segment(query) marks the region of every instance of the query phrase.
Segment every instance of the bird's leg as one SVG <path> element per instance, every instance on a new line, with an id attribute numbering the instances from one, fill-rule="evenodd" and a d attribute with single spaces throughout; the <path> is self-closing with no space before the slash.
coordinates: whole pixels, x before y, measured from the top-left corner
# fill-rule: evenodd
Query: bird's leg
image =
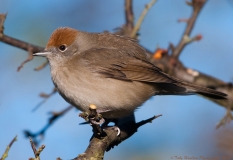
<path id="1" fill-rule="evenodd" d="M 103 130 L 100 125 L 104 123 L 105 121 L 102 116 L 101 114 L 97 113 L 96 106 L 94 105 L 90 105 L 89 108 L 90 109 L 86 112 L 80 113 L 79 116 L 86 120 L 88 122 L 89 122 L 93 129 L 94 135 L 96 137 L 100 137 L 98 138 L 106 136 L 106 134 Z"/>
<path id="2" fill-rule="evenodd" d="M 87 123 L 88 123 L 92 126 L 94 134 L 98 136 L 99 136 L 103 135 L 104 129 L 111 127 L 112 128 L 116 131 L 117 131 L 117 136 L 121 135 L 120 134 L 120 130 L 118 126 L 117 128 L 118 119 L 108 119 L 106 118 L 104 119 L 101 114 L 98 113 L 95 105 L 91 105 L 90 104 L 89 109 L 87 112 L 83 112 L 78 115 L 87 121 Z M 111 122 L 115 123 L 115 125 L 113 126 L 109 126 L 107 125 Z M 86 124 L 86 122 L 85 122 L 81 124 Z M 100 126 L 101 124 L 101 128 Z"/>

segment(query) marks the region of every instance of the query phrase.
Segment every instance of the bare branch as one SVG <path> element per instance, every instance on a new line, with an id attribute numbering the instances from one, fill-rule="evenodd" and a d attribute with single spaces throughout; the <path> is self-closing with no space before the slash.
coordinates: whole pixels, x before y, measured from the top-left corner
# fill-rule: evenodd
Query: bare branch
<path id="1" fill-rule="evenodd" d="M 20 66 L 17 69 L 17 71 L 21 71 L 20 70 L 24 65 L 25 64 L 33 59 L 33 55 L 32 54 L 40 51 L 44 49 L 43 48 L 35 45 L 30 44 L 26 42 L 13 38 L 0 33 L 0 41 L 1 41 L 5 43 L 16 47 L 24 50 L 28 51 L 28 56 L 26 60 L 22 62 Z"/>
<path id="2" fill-rule="evenodd" d="M 39 145 L 37 144 L 41 141 L 36 139 L 38 138 L 37 137 L 39 136 L 43 138 L 44 135 L 47 130 L 55 121 L 61 117 L 66 113 L 73 108 L 73 106 L 69 106 L 63 110 L 59 112 L 51 112 L 51 116 L 52 115 L 48 120 L 48 122 L 39 132 L 35 133 L 31 133 L 30 131 L 26 130 L 25 129 L 24 133 L 26 137 L 31 137 L 33 140 L 35 145 Z"/>
<path id="3" fill-rule="evenodd" d="M 9 151 L 14 142 L 17 141 L 17 136 L 15 136 L 9 144 L 6 149 L 4 153 L 0 159 L 1 160 L 5 160 L 8 156 Z"/>
<path id="4" fill-rule="evenodd" d="M 156 2 L 158 1 L 156 0 L 151 0 L 151 2 L 145 6 L 145 8 L 141 14 L 132 32 L 130 36 L 132 38 L 136 38 L 137 32 L 138 32 L 145 17 L 149 10 L 155 3 Z"/>
<path id="5" fill-rule="evenodd" d="M 43 48 L 35 45 L 30 44 L 26 42 L 4 35 L 3 30 L 4 32 L 4 22 L 6 18 L 6 14 L 0 14 L 0 41 L 4 42 L 5 43 L 22 49 L 28 51 L 28 56 L 26 60 L 22 62 L 20 66 L 18 67 L 17 71 L 21 71 L 20 70 L 24 65 L 25 64 L 33 59 L 33 55 L 32 54 L 36 52 L 38 52 L 42 50 L 43 50 Z"/>
<path id="6" fill-rule="evenodd" d="M 1 36 L 0 37 L 0 41 L 1 41 L 5 43 L 13 46 L 24 50 L 26 51 L 31 50 L 32 53 L 34 53 L 42 51 L 44 48 L 34 45 L 31 44 L 17 39 L 4 35 L 3 35 Z"/>
<path id="7" fill-rule="evenodd" d="M 25 64 L 33 59 L 33 53 L 32 52 L 33 48 L 29 47 L 28 50 L 28 56 L 26 60 L 21 63 L 21 64 L 17 69 L 18 73 L 22 67 L 23 69 L 24 64 Z"/>
<path id="8" fill-rule="evenodd" d="M 126 36 L 130 36 L 131 33 L 134 27 L 134 17 L 132 5 L 133 5 L 132 2 L 133 4 L 132 0 L 125 0 L 125 17 L 126 21 L 125 26 L 125 34 Z"/>
<path id="9" fill-rule="evenodd" d="M 142 120 L 142 121 L 137 123 L 138 128 L 148 123 L 152 123 L 153 120 L 163 115 L 160 115 L 162 114 L 155 116 L 154 116 L 146 120 Z"/>
<path id="10" fill-rule="evenodd" d="M 20 48 L 24 50 L 29 51 L 33 53 L 38 52 L 42 50 L 43 50 L 43 48 L 35 45 L 30 44 L 26 42 L 19 40 L 16 39 L 8 36 L 4 35 L 3 30 L 4 32 L 4 23 L 6 18 L 6 14 L 0 14 L 0 41 L 1 41 L 7 44 L 14 46 L 18 48 Z"/>
<path id="11" fill-rule="evenodd" d="M 29 137 L 31 146 L 34 153 L 35 158 L 29 158 L 29 160 L 40 160 L 40 154 L 43 150 L 45 147 L 45 145 L 40 146 L 38 149 L 39 150 L 37 150 L 35 145 L 32 139 Z"/>
<path id="12" fill-rule="evenodd" d="M 190 41 L 187 41 L 187 37 L 190 37 L 191 32 L 193 28 L 197 18 L 201 10 L 206 2 L 206 0 L 192 0 L 192 2 L 187 2 L 189 5 L 193 7 L 193 11 L 191 16 L 187 22 L 187 25 L 185 30 L 179 43 L 172 53 L 172 57 L 173 56 L 177 58 L 181 53 L 183 49 Z"/>

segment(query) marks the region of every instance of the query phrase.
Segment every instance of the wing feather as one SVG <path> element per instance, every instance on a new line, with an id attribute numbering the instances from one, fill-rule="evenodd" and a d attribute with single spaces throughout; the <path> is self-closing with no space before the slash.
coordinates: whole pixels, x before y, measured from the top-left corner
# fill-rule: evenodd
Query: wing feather
<path id="1" fill-rule="evenodd" d="M 169 83 L 176 82 L 169 76 L 165 74 L 157 67 L 144 59 L 141 59 L 135 56 L 129 55 L 123 52 L 116 49 L 111 49 L 101 48 L 99 49 L 93 49 L 85 52 L 83 57 L 87 62 L 88 66 L 92 71 L 97 73 L 101 76 L 108 78 L 121 79 L 119 80 L 134 81 L 149 82 L 158 83 Z"/>

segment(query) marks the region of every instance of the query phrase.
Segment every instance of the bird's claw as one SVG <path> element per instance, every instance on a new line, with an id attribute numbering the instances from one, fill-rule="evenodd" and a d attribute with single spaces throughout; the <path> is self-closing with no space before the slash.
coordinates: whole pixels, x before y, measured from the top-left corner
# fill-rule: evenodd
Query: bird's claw
<path id="1" fill-rule="evenodd" d="M 117 136 L 119 136 L 121 132 L 122 131 L 118 128 L 120 127 L 114 126 L 113 126 L 115 131 L 117 131 Z"/>
<path id="2" fill-rule="evenodd" d="M 122 131 L 118 128 L 120 127 L 114 126 L 106 126 L 108 127 L 104 127 L 106 128 L 102 130 L 106 130 L 105 129 L 110 127 L 115 131 L 117 131 L 117 136 L 119 136 L 121 132 Z"/>

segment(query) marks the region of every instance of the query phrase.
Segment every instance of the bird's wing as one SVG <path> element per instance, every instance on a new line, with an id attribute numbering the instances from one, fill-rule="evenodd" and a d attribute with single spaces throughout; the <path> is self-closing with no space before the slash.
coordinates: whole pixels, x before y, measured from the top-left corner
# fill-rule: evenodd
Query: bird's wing
<path id="1" fill-rule="evenodd" d="M 137 55 L 134 55 L 133 52 L 129 53 L 124 50 L 120 49 L 112 49 L 101 48 L 97 49 L 94 49 L 86 51 L 82 53 L 81 58 L 90 69 L 92 72 L 96 73 L 100 76 L 108 78 L 112 78 L 120 80 L 131 81 L 137 81 L 150 83 L 154 83 L 154 85 L 157 89 L 158 92 L 155 94 L 178 94 L 183 95 L 197 93 L 211 98 L 222 99 L 226 99 L 226 94 L 208 88 L 185 82 L 183 82 L 178 79 L 174 77 L 170 76 L 144 58 L 143 57 L 142 53 L 137 53 Z"/>
<path id="2" fill-rule="evenodd" d="M 149 62 L 145 59 L 138 58 L 138 56 L 132 55 L 130 55 L 124 52 L 124 50 L 112 49 L 100 48 L 102 49 L 94 49 L 87 51 L 83 53 L 82 57 L 86 62 L 86 63 L 91 70 L 93 72 L 97 73 L 101 76 L 108 78 L 112 78 L 121 80 L 132 81 L 150 82 L 155 83 L 173 83 L 176 81 L 175 80 L 166 74 L 162 72 L 159 68 Z"/>

